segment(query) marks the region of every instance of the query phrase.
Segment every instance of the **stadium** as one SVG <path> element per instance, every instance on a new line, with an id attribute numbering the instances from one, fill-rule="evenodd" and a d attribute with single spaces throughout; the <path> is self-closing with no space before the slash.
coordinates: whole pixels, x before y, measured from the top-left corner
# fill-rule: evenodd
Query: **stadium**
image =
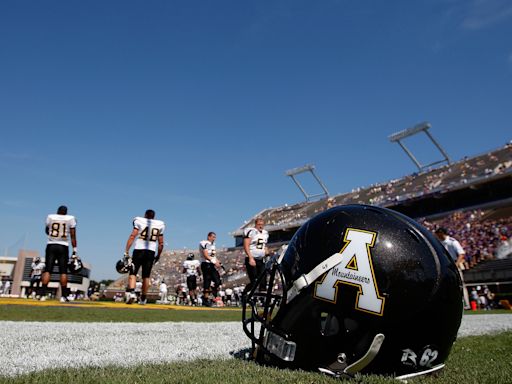
<path id="1" fill-rule="evenodd" d="M 21 252 L 18 261 L 4 260 L 4 279 L 16 277 L 17 285 L 0 297 L 1 343 L 0 382 L 115 382 L 130 381 L 137 374 L 137 382 L 283 382 L 338 382 L 320 374 L 265 368 L 245 360 L 250 343 L 241 330 L 239 300 L 227 302 L 222 295 L 217 301 L 218 308 L 190 307 L 186 298 L 180 303 L 180 290 L 184 283 L 181 263 L 191 251 L 198 257 L 197 250 L 165 251 L 151 275 L 150 305 L 137 307 L 115 302 L 126 286 L 126 276 L 121 277 L 109 286 L 86 292 L 90 270 L 87 264 L 80 275 L 69 281 L 75 292 L 81 293 L 73 303 L 62 305 L 55 301 L 40 302 L 17 298 L 23 296 L 28 283 L 33 254 Z M 477 295 L 476 303 L 466 310 L 454 349 L 444 372 L 437 378 L 417 379 L 423 382 L 511 382 L 512 370 L 510 363 L 512 339 L 512 228 L 512 142 L 502 147 L 440 166 L 428 167 L 403 177 L 354 189 L 349 192 L 262 210 L 246 220 L 232 234 L 235 246 L 217 251 L 224 268 L 222 279 L 225 288 L 243 288 L 248 281 L 244 270 L 243 231 L 254 223 L 255 218 L 264 218 L 269 235 L 269 248 L 274 252 L 289 243 L 301 225 L 313 217 L 334 207 L 353 204 L 361 204 L 388 208 L 412 217 L 431 231 L 444 226 L 459 240 L 466 251 L 463 274 L 467 289 Z M 382 383 L 395 381 L 379 376 L 359 376 L 357 382 Z M 158 286 L 164 280 L 172 288 L 164 303 L 159 295 Z M 480 359 L 492 351 L 495 357 L 487 364 Z M 52 275 L 52 280 L 57 288 L 58 274 Z M 88 294 L 97 301 L 85 300 Z M 267 376 L 263 381 L 254 377 Z"/>

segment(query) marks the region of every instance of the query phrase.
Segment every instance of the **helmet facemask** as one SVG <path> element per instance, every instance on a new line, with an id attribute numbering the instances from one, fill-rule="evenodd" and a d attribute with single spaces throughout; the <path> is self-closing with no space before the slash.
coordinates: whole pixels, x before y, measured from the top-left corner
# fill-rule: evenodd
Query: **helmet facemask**
<path id="1" fill-rule="evenodd" d="M 251 340 L 252 344 L 252 357 L 256 359 L 260 349 L 263 354 L 269 353 L 278 357 L 284 361 L 293 361 L 295 353 L 295 343 L 286 339 L 290 336 L 283 333 L 272 325 L 272 321 L 277 315 L 280 310 L 286 303 L 286 284 L 280 266 L 280 260 L 284 251 L 279 255 L 275 255 L 266 263 L 264 272 L 260 275 L 252 286 L 243 297 L 243 305 L 242 310 L 244 331 Z M 264 285 L 265 289 L 261 290 Z"/>
<path id="2" fill-rule="evenodd" d="M 323 311 L 310 296 L 291 292 L 289 288 L 294 282 L 287 283 L 281 263 L 286 247 L 280 255 L 276 255 L 267 262 L 264 273 L 262 273 L 247 294 L 243 308 L 243 329 L 252 341 L 251 358 L 261 363 L 286 368 L 310 368 L 337 377 L 351 377 L 370 363 L 379 351 L 385 335 L 371 335 L 365 330 L 363 332 L 356 321 L 348 318 L 341 318 L 337 314 Z M 310 346 L 315 343 L 315 348 L 311 351 L 307 348 L 310 357 L 306 363 L 303 355 L 305 349 L 298 351 L 297 346 Z M 331 344 L 329 349 L 336 348 L 340 353 L 324 353 L 326 345 L 321 344 Z M 288 299 L 297 301 L 291 309 L 287 304 Z M 261 286 L 262 281 L 266 281 L 266 290 L 262 291 L 257 288 Z M 293 329 L 296 324 L 302 324 L 306 329 Z M 363 357 L 356 359 L 352 358 L 356 353 Z M 314 335 L 310 339 L 307 335 Z"/>

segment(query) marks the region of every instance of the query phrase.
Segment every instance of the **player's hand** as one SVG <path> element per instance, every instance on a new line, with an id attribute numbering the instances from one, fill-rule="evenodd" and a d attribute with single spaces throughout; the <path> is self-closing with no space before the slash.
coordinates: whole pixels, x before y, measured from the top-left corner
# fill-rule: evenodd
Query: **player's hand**
<path id="1" fill-rule="evenodd" d="M 249 265 L 253 267 L 256 267 L 256 262 L 254 258 L 252 257 L 250 257 L 249 260 Z"/>
<path id="2" fill-rule="evenodd" d="M 159 261 L 160 257 L 160 255 L 156 256 L 154 260 L 154 264 L 155 264 Z"/>
<path id="3" fill-rule="evenodd" d="M 73 259 L 77 259 L 78 257 L 77 253 L 75 252 L 77 251 L 73 251 L 72 254 L 72 256 L 71 256 Z"/>

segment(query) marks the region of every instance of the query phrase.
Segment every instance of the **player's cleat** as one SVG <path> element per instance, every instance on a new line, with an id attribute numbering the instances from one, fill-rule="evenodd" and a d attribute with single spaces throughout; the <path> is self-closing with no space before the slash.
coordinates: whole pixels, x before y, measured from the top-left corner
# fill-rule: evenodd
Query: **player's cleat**
<path id="1" fill-rule="evenodd" d="M 137 298 L 135 294 L 131 292 L 126 292 L 125 295 L 125 303 L 128 304 L 132 304 L 136 299 Z"/>
<path id="2" fill-rule="evenodd" d="M 140 300 L 138 304 L 141 305 L 146 305 L 147 303 L 147 299 L 143 299 L 145 300 Z"/>
<path id="3" fill-rule="evenodd" d="M 42 298 L 41 296 L 39 300 L 42 301 L 46 301 L 46 296 L 42 296 Z"/>
<path id="4" fill-rule="evenodd" d="M 69 302 L 69 299 L 68 298 L 63 296 L 63 297 L 60 298 L 60 302 L 63 303 Z"/>

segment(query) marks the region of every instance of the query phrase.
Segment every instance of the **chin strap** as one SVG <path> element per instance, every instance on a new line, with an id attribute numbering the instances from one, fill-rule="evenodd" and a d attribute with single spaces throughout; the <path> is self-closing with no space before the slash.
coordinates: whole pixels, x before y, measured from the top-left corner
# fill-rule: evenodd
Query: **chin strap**
<path id="1" fill-rule="evenodd" d="M 295 298 L 300 292 L 300 291 L 309 286 L 323 274 L 328 271 L 335 266 L 340 263 L 340 253 L 335 253 L 313 269 L 309 273 L 301 275 L 298 279 L 293 282 L 292 286 L 288 289 L 287 296 L 287 302 L 289 302 Z"/>
<path id="2" fill-rule="evenodd" d="M 338 378 L 341 377 L 353 377 L 357 373 L 361 371 L 372 362 L 377 355 L 383 343 L 385 338 L 384 334 L 378 333 L 374 338 L 370 346 L 365 355 L 355 362 L 347 366 L 346 362 L 342 361 L 345 359 L 339 359 L 331 364 L 326 368 L 319 367 L 318 369 L 321 372 Z"/>

